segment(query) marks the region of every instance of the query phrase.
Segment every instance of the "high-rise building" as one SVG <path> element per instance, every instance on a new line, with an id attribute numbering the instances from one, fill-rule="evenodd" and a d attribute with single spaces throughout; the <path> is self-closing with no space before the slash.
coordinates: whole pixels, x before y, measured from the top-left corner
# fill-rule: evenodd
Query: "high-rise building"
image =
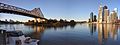
<path id="1" fill-rule="evenodd" d="M 110 16 L 107 16 L 107 23 L 110 23 Z"/>
<path id="2" fill-rule="evenodd" d="M 95 15 L 93 17 L 93 21 L 96 22 L 98 20 L 96 18 L 98 17 Z"/>
<path id="3" fill-rule="evenodd" d="M 111 12 L 111 16 L 110 19 L 111 17 L 110 22 L 112 23 L 116 23 L 118 19 L 117 12 L 115 10 Z"/>
<path id="4" fill-rule="evenodd" d="M 109 23 L 109 10 L 107 6 L 102 7 L 102 5 L 100 5 L 99 10 L 98 14 L 99 12 L 98 16 L 98 23 Z"/>
<path id="5" fill-rule="evenodd" d="M 107 6 L 104 6 L 104 17 L 103 21 L 104 23 L 108 23 L 109 19 L 108 21 L 109 16 L 108 18 L 109 14 L 109 11 Z"/>
<path id="6" fill-rule="evenodd" d="M 114 11 L 110 12 L 110 23 L 114 23 L 113 22 L 114 18 L 113 20 L 114 15 L 112 14 L 115 12 L 112 12 Z"/>
<path id="7" fill-rule="evenodd" d="M 87 22 L 97 22 L 97 16 L 93 14 L 95 13 L 91 12 L 90 15 L 89 21 Z"/>
<path id="8" fill-rule="evenodd" d="M 103 8 L 101 4 L 99 7 L 98 18 L 98 23 L 102 23 L 103 21 L 103 15 L 104 17 L 103 12 Z"/>
<path id="9" fill-rule="evenodd" d="M 90 14 L 90 22 L 93 22 L 93 15 L 94 15 L 92 11 Z"/>
<path id="10" fill-rule="evenodd" d="M 115 19 L 117 22 L 118 18 L 118 12 L 117 8 L 114 8 L 116 18 Z"/>

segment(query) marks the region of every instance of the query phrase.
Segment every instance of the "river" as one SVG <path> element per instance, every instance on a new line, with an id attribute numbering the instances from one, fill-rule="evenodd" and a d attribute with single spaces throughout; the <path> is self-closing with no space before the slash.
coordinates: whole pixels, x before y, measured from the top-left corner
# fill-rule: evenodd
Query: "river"
<path id="1" fill-rule="evenodd" d="M 110 24 L 89 24 L 85 23 L 87 24 L 78 24 L 70 26 L 54 27 L 49 27 L 39 26 L 35 26 L 20 24 L 0 24 L 0 29 L 3 29 L 8 31 L 21 30 L 25 35 L 26 36 L 30 36 L 28 37 L 34 38 L 40 40 L 39 44 L 42 45 L 120 45 L 120 34 L 119 29 L 120 31 L 120 25 Z"/>

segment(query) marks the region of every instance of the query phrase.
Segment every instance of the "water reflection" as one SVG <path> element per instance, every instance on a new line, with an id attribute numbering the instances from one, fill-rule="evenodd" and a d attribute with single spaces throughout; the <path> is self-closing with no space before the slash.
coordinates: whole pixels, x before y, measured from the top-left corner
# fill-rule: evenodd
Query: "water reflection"
<path id="1" fill-rule="evenodd" d="M 96 26 L 98 30 L 98 41 L 99 45 L 105 45 L 107 43 L 108 39 L 117 40 L 118 34 L 118 26 L 120 25 L 112 24 L 89 24 L 90 31 L 91 35 L 95 34 L 93 33 L 96 32 Z"/>
<path id="2" fill-rule="evenodd" d="M 72 24 L 70 25 L 71 29 L 75 29 L 74 28 L 76 25 L 77 24 Z"/>
<path id="3" fill-rule="evenodd" d="M 35 39 L 40 39 L 40 38 L 42 35 L 45 29 L 43 26 L 35 26 L 33 27 L 34 33 L 35 34 L 31 37 L 37 38 Z"/>
<path id="4" fill-rule="evenodd" d="M 0 24 L 1 28 L 0 26 L 0 29 L 10 30 L 8 31 L 13 30 L 11 31 L 15 30 L 13 29 L 20 30 L 26 35 L 24 36 L 28 36 L 32 38 L 38 39 L 40 40 L 40 44 L 43 45 L 67 45 L 65 44 L 72 45 L 113 45 L 120 44 L 119 42 L 120 40 L 118 36 L 119 33 L 118 33 L 120 26 L 115 24 L 88 24 L 88 26 L 87 28 L 87 24 L 82 24 L 78 25 L 80 24 L 72 25 L 61 26 L 55 27 L 43 26 L 39 26 L 33 25 L 35 26 L 21 24 L 17 25 L 18 24 L 13 25 L 15 24 L 10 25 L 12 24 Z"/>
<path id="5" fill-rule="evenodd" d="M 50 38 L 51 36 L 50 35 L 46 35 L 46 33 L 50 33 L 51 35 L 52 33 L 48 32 L 47 31 L 51 30 L 52 29 L 53 32 L 55 33 L 53 35 L 56 34 L 57 35 L 57 33 L 53 31 L 56 31 L 59 30 L 60 31 L 61 30 L 62 31 L 63 30 L 63 31 L 66 30 L 66 28 L 70 27 L 71 29 L 74 29 L 75 25 L 66 25 L 66 26 L 59 26 L 59 27 L 36 26 L 36 25 L 32 26 L 31 28 L 33 28 L 34 31 L 33 31 L 33 33 L 27 34 L 27 37 L 29 35 L 31 37 L 36 39 L 39 39 L 40 41 L 39 44 L 43 45 L 42 44 L 47 44 L 46 40 L 44 38 Z M 54 42 L 54 41 L 50 41 L 51 39 L 48 39 L 50 41 L 49 43 Z M 59 39 L 53 38 L 53 39 L 59 40 Z M 59 42 L 55 42 L 57 43 L 60 44 Z M 44 36 L 47 36 L 47 37 L 44 37 Z M 62 34 L 61 36 L 63 36 Z M 66 35 L 66 34 L 63 34 Z M 45 31 L 46 31 L 46 32 Z M 53 36 L 54 37 L 54 36 Z M 66 36 L 65 37 L 66 37 Z M 44 41 L 45 41 L 45 42 Z"/>
<path id="6" fill-rule="evenodd" d="M 91 35 L 93 35 L 94 32 L 96 32 L 96 24 L 92 24 L 94 23 L 90 24 L 89 25 Z"/>
<path id="7" fill-rule="evenodd" d="M 40 39 L 41 38 L 43 33 L 44 33 L 45 28 L 42 26 L 37 26 L 35 25 L 31 26 L 27 26 L 30 27 L 30 28 L 28 29 L 31 30 L 29 29 L 32 28 L 32 32 L 27 34 L 25 34 L 25 35 L 35 39 Z M 28 31 L 28 32 L 29 32 L 29 31 Z"/>
<path id="8" fill-rule="evenodd" d="M 58 26 L 42 26 L 47 29 L 54 28 L 52 29 L 57 30 L 62 29 L 60 30 L 67 29 L 69 26 L 71 29 L 75 29 L 73 28 L 78 24 L 70 24 L 70 25 Z"/>

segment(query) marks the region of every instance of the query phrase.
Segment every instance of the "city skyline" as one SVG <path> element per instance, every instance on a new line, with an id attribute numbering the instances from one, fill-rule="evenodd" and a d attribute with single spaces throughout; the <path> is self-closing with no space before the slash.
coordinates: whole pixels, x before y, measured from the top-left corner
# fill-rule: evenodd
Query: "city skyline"
<path id="1" fill-rule="evenodd" d="M 114 8 L 113 11 L 109 11 L 109 7 L 105 6 L 107 5 L 104 6 L 100 5 L 98 11 L 99 9 L 98 17 L 98 21 L 96 22 L 101 23 L 115 23 L 119 20 L 118 17 L 118 12 L 117 8 Z"/>
<path id="2" fill-rule="evenodd" d="M 32 8 L 39 7 L 40 7 L 45 17 L 45 18 L 49 19 L 52 18 L 50 19 L 55 19 L 59 20 L 60 19 L 73 20 L 80 21 L 84 20 L 88 20 L 89 16 L 89 13 L 94 12 L 95 16 L 96 14 L 98 18 L 98 9 L 100 4 L 102 3 L 102 5 L 107 5 L 111 12 L 114 8 L 118 8 L 118 16 L 119 18 L 119 13 L 120 11 L 119 10 L 120 6 L 119 8 L 118 4 L 120 0 L 113 0 L 109 1 L 105 0 L 107 1 L 101 0 L 102 1 L 96 0 L 83 0 L 85 1 L 81 0 L 51 0 L 53 1 L 47 0 L 34 0 L 36 1 L 28 0 L 23 1 L 21 0 L 17 0 L 19 1 L 11 0 L 13 1 L 9 0 L 1 0 L 2 3 L 4 3 L 17 6 L 18 7 L 22 7 L 29 10 L 32 10 Z M 14 14 L 5 14 L 1 13 L 3 14 L 0 13 L 0 15 L 3 15 L 1 16 L 0 17 L 3 17 L 0 19 L 4 19 L 3 20 L 7 18 L 7 19 L 14 19 L 22 21 L 22 20 L 27 21 L 27 20 L 32 18 L 29 17 L 15 15 L 13 16 L 9 16 Z M 6 18 L 4 18 L 5 16 Z M 30 2 L 27 2 L 28 1 Z"/>

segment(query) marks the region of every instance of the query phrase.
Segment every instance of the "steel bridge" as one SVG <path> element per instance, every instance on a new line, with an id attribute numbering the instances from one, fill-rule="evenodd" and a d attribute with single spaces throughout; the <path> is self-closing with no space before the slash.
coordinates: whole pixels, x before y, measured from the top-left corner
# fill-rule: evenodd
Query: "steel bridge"
<path id="1" fill-rule="evenodd" d="M 35 8 L 32 10 L 28 10 L 14 6 L 2 3 L 0 3 L 0 13 L 4 13 L 15 14 L 20 15 L 27 16 L 35 18 L 45 19 L 43 14 L 40 8 Z"/>

